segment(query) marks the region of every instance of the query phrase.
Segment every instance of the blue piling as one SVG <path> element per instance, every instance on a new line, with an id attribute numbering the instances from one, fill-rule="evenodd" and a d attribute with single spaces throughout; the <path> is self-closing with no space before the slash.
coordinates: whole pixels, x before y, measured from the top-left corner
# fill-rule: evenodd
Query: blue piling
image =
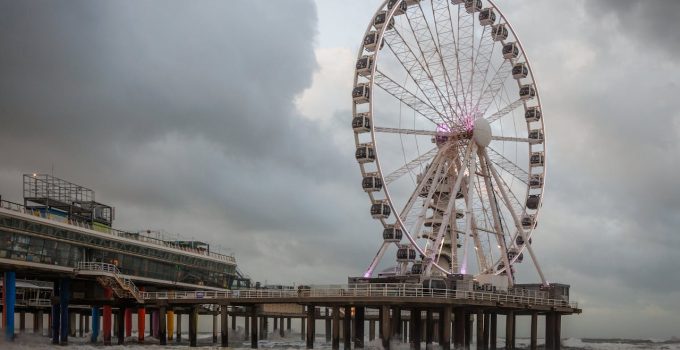
<path id="1" fill-rule="evenodd" d="M 8 341 L 14 341 L 14 319 L 16 296 L 16 272 L 5 272 L 3 284 L 4 288 L 3 294 L 4 300 L 3 316 L 5 319 L 5 339 Z"/>
<path id="2" fill-rule="evenodd" d="M 96 343 L 98 339 L 100 327 L 100 311 L 98 307 L 93 307 L 92 310 L 92 326 L 91 341 L 92 343 Z"/>
<path id="3" fill-rule="evenodd" d="M 70 290 L 70 278 L 64 278 L 60 280 L 60 290 L 59 301 L 61 310 L 61 321 L 60 336 L 61 338 L 59 343 L 62 345 L 68 344 L 69 326 L 69 312 Z"/>

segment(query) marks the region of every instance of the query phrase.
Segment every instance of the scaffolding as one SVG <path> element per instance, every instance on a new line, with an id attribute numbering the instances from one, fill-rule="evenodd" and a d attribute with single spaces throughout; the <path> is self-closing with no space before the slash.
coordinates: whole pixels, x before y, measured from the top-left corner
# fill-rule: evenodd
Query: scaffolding
<path id="1" fill-rule="evenodd" d="M 102 225 L 110 227 L 114 218 L 114 208 L 110 206 L 95 201 L 95 194 L 93 190 L 47 174 L 23 174 L 23 188 L 24 204 L 27 209 L 43 211 L 46 215 L 62 216 L 66 219 L 72 219 L 89 222 L 95 225 Z"/>

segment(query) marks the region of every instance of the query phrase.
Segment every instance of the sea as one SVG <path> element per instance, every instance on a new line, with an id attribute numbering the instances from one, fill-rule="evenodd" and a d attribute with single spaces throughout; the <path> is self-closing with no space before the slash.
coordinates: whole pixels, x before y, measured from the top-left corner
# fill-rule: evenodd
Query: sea
<path id="1" fill-rule="evenodd" d="M 0 339 L 0 350 L 36 350 L 61 349 L 92 350 L 96 349 L 119 350 L 127 350 L 190 349 L 186 335 L 181 342 L 169 341 L 170 345 L 160 346 L 157 339 L 147 336 L 144 345 L 137 344 L 137 338 L 134 334 L 125 340 L 125 345 L 104 346 L 101 340 L 96 344 L 91 344 L 88 337 L 69 337 L 69 343 L 67 347 L 51 344 L 49 337 L 29 333 L 17 334 L 15 342 L 7 342 Z M 589 339 L 567 338 L 562 340 L 562 349 L 649 349 L 680 350 L 680 338 L 673 338 L 665 340 L 653 339 Z M 258 346 L 262 349 L 305 349 L 305 343 L 301 338 L 300 333 L 289 333 L 283 337 L 272 333 L 267 340 L 260 340 Z M 243 331 L 240 327 L 236 331 L 230 330 L 230 349 L 250 349 L 250 341 L 245 339 Z M 212 332 L 208 333 L 199 333 L 198 338 L 199 349 L 222 349 L 212 343 Z M 330 350 L 331 346 L 322 335 L 315 338 L 315 349 L 324 350 Z M 365 350 L 384 350 L 380 340 L 369 341 L 365 346 Z M 529 343 L 529 338 L 516 338 L 516 349 L 528 349 Z M 395 341 L 391 343 L 390 348 L 394 350 L 409 350 L 409 344 Z M 420 349 L 431 350 L 439 350 L 440 346 L 434 345 L 426 347 L 424 342 Z M 504 347 L 504 339 L 499 338 L 496 343 L 500 350 Z M 538 339 L 539 349 L 544 345 L 543 339 Z M 470 348 L 475 349 L 474 342 Z"/>

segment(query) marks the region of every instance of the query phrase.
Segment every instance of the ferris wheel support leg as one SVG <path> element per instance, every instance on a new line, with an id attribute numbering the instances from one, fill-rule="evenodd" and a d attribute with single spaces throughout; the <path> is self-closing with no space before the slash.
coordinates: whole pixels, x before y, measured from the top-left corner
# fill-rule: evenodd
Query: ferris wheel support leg
<path id="1" fill-rule="evenodd" d="M 370 265 L 364 274 L 363 277 L 371 277 L 373 272 L 377 265 L 379 263 L 387 248 L 388 244 L 387 242 L 383 242 L 382 246 L 381 247 L 376 255 L 373 259 Z"/>
<path id="2" fill-rule="evenodd" d="M 514 286 L 514 280 L 510 263 L 508 257 L 506 246 L 505 237 L 503 233 L 499 215 L 499 212 L 491 184 L 491 179 L 490 162 L 487 157 L 485 148 L 480 148 L 479 153 L 480 161 L 484 180 L 491 209 L 496 231 L 496 237 L 505 267 L 506 274 L 508 277 L 510 287 Z"/>
<path id="3" fill-rule="evenodd" d="M 432 250 L 426 255 L 427 265 L 425 269 L 425 275 L 429 277 L 433 264 L 444 273 L 448 273 L 451 271 L 443 271 L 440 266 L 434 263 L 434 255 L 443 241 L 445 231 L 448 226 L 448 221 L 449 223 L 451 213 L 455 208 L 455 201 L 456 194 L 460 188 L 464 175 L 465 165 L 470 160 L 474 161 L 474 149 L 477 146 L 472 142 L 470 142 L 466 151 L 465 157 L 459 170 L 456 180 L 449 197 L 449 202 L 436 238 Z M 436 185 L 433 181 L 433 186 L 437 186 Z"/>
<path id="4" fill-rule="evenodd" d="M 464 241 L 463 254 L 463 258 L 461 270 L 461 273 L 465 274 L 467 271 L 468 249 L 468 239 L 472 234 L 472 226 L 473 222 L 472 217 L 472 204 L 473 206 L 472 199 L 474 186 L 468 185 L 468 192 L 466 198 L 466 229 Z M 471 158 L 470 164 L 477 164 L 476 163 L 474 153 Z M 470 175 L 476 170 L 472 168 L 472 165 L 467 168 Z M 471 183 L 470 179 L 472 178 L 468 175 L 468 183 Z"/>
<path id="5" fill-rule="evenodd" d="M 548 285 L 541 268 L 534 253 L 531 245 L 528 241 L 517 214 L 512 207 L 509 198 L 505 189 L 501 184 L 500 177 L 496 170 L 489 160 L 488 156 L 485 151 L 484 155 L 486 159 L 494 179 L 499 186 L 500 191 L 504 201 L 510 212 L 516 227 L 522 238 L 525 239 L 526 245 L 531 258 L 543 285 Z"/>

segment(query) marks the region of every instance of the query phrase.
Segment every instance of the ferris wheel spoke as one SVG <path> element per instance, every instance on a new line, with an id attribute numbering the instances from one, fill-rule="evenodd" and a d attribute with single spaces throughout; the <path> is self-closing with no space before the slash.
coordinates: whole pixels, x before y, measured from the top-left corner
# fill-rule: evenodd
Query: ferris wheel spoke
<path id="1" fill-rule="evenodd" d="M 471 79 L 471 89 L 470 98 L 472 111 L 481 115 L 475 108 L 478 106 L 472 101 L 478 101 L 487 85 L 487 77 L 491 68 L 491 60 L 495 47 L 496 43 L 491 36 L 491 31 L 485 26 L 480 39 L 477 52 L 475 59 L 473 73 L 473 79 Z"/>
<path id="2" fill-rule="evenodd" d="M 440 168 L 444 162 L 443 161 L 440 152 L 432 161 L 428 166 L 426 171 L 418 183 L 415 190 L 411 195 L 407 203 L 402 210 L 400 214 L 400 218 L 404 221 L 406 221 L 407 217 L 412 211 L 413 207 L 420 195 L 423 190 L 427 184 L 429 178 L 432 177 L 435 172 L 440 170 Z"/>
<path id="3" fill-rule="evenodd" d="M 374 83 L 383 90 L 434 124 L 440 124 L 444 122 L 445 118 L 443 113 L 441 112 L 429 102 L 424 101 L 418 97 L 413 93 L 389 77 L 378 70 L 377 69 L 374 79 Z"/>
<path id="4" fill-rule="evenodd" d="M 406 42 L 396 27 L 385 33 L 384 37 L 387 45 L 398 61 L 409 76 L 415 83 L 431 105 L 443 111 L 448 109 L 448 102 L 433 80 L 426 68 L 411 48 Z"/>
<path id="5" fill-rule="evenodd" d="M 404 175 L 423 165 L 436 156 L 440 149 L 436 147 L 425 153 L 410 161 L 401 167 L 392 172 L 383 178 L 386 186 L 390 184 Z"/>
<path id="6" fill-rule="evenodd" d="M 491 148 L 487 147 L 488 151 L 488 159 L 497 166 L 520 181 L 528 185 L 529 180 L 529 176 L 528 172 L 518 166 L 513 162 Z"/>
<path id="7" fill-rule="evenodd" d="M 469 95 L 466 90 L 466 84 L 470 79 L 472 74 L 474 51 L 474 41 L 475 35 L 474 16 L 466 12 L 464 6 L 458 6 L 457 51 L 458 60 L 457 67 L 458 78 L 456 81 L 456 96 L 463 96 L 463 113 L 468 115 L 469 111 L 468 105 L 471 100 Z"/>
<path id="8" fill-rule="evenodd" d="M 527 138 L 510 137 L 493 135 L 491 138 L 492 140 L 499 141 L 506 141 L 522 143 L 537 144 L 541 142 L 540 140 Z"/>
<path id="9" fill-rule="evenodd" d="M 502 197 L 507 204 L 507 208 L 510 213 L 516 228 L 524 240 L 526 238 L 525 242 L 528 242 L 528 238 L 526 236 L 525 232 L 522 228 L 521 222 L 516 212 L 510 204 L 510 200 L 503 186 L 499 186 Z M 533 251 L 531 244 L 526 244 L 525 246 L 529 252 L 530 256 L 540 278 L 543 284 L 547 286 L 547 283 L 539 264 Z M 484 150 L 482 150 L 483 154 L 483 157 L 487 160 L 486 165 L 487 163 L 491 174 L 497 183 L 501 183 L 500 177 L 493 165 L 492 162 L 488 161 L 488 156 Z M 505 265 L 508 267 L 511 265 L 507 264 Z"/>
<path id="10" fill-rule="evenodd" d="M 479 115 L 484 115 L 498 95 L 511 73 L 513 65 L 511 59 L 506 59 L 501 64 L 489 82 L 485 87 L 477 102 L 476 101 L 475 109 Z"/>
<path id="11" fill-rule="evenodd" d="M 375 132 L 384 133 L 396 134 L 411 135 L 417 135 L 434 136 L 438 135 L 436 131 L 425 130 L 411 129 L 396 128 L 378 127 L 377 126 L 373 128 Z"/>
<path id="12" fill-rule="evenodd" d="M 442 95 L 443 94 L 442 98 L 446 103 L 452 116 L 456 114 L 450 107 L 451 103 L 450 98 L 451 93 L 447 79 L 447 74 L 442 57 L 424 12 L 420 3 L 415 6 L 411 6 L 406 12 L 406 16 L 409 26 L 414 37 L 422 59 L 432 81 Z"/>
<path id="13" fill-rule="evenodd" d="M 492 123 L 496 121 L 509 114 L 519 107 L 524 105 L 524 100 L 520 99 L 517 100 L 504 107 L 495 113 L 486 118 L 489 123 Z"/>
<path id="14" fill-rule="evenodd" d="M 436 38 L 444 69 L 445 77 L 448 81 L 449 101 L 455 101 L 457 114 L 462 111 L 462 96 L 457 96 L 456 91 L 455 82 L 458 76 L 457 72 L 458 56 L 456 48 L 456 40 L 453 27 L 453 21 L 449 5 L 449 0 L 432 0 L 432 9 L 435 26 Z"/>

